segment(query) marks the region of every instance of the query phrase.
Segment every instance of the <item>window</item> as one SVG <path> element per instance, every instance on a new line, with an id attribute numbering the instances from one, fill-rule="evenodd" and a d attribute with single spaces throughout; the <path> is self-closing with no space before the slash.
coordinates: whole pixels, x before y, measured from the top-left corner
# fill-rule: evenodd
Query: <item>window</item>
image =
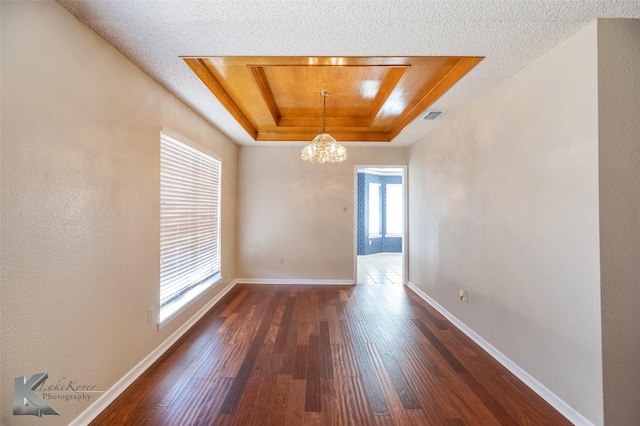
<path id="1" fill-rule="evenodd" d="M 386 184 L 386 225 L 385 236 L 394 236 L 401 237 L 403 232 L 402 225 L 402 213 L 403 207 L 402 198 L 402 184 Z"/>
<path id="2" fill-rule="evenodd" d="M 176 139 L 163 132 L 161 138 L 160 190 L 161 194 L 160 219 L 160 304 L 159 320 L 161 323 L 178 311 L 209 287 L 220 277 L 219 220 L 219 206 L 221 161 Z"/>
<path id="3" fill-rule="evenodd" d="M 369 238 L 376 237 L 380 237 L 381 233 L 380 194 L 380 183 L 369 183 Z"/>

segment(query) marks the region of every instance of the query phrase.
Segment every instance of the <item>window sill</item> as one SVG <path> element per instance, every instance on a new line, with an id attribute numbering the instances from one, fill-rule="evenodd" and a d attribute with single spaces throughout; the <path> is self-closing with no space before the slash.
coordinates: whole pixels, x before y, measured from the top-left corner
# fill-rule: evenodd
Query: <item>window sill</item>
<path id="1" fill-rule="evenodd" d="M 160 330 L 187 307 L 200 298 L 208 289 L 222 281 L 222 277 L 221 273 L 218 273 L 204 281 L 199 285 L 193 288 L 178 299 L 163 307 L 160 311 L 159 315 L 158 330 Z"/>

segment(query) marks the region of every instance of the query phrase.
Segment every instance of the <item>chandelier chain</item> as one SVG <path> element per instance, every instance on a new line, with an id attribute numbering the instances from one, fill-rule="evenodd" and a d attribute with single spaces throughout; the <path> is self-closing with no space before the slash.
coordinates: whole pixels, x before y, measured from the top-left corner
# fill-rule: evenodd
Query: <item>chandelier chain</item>
<path id="1" fill-rule="evenodd" d="M 321 133 L 326 133 L 326 99 L 328 95 L 329 97 L 329 92 L 323 90 L 320 94 L 323 96 L 323 121 L 322 126 Z"/>

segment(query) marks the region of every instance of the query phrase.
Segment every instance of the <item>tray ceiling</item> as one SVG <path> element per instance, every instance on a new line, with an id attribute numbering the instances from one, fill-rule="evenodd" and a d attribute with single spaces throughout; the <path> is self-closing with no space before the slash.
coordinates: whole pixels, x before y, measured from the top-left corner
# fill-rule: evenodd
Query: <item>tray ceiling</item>
<path id="1" fill-rule="evenodd" d="M 313 139 L 322 126 L 323 102 L 320 92 L 326 89 L 330 94 L 327 100 L 327 132 L 340 141 L 391 141 L 415 118 L 441 96 L 480 61 L 482 57 L 189 57 L 183 59 L 251 137 L 257 141 L 292 141 Z"/>
<path id="2" fill-rule="evenodd" d="M 230 139 L 240 145 L 268 145 L 264 140 L 256 141 L 222 103 L 202 83 L 182 58 L 225 57 L 429 57 L 485 57 L 468 73 L 428 108 L 449 111 L 436 120 L 422 120 L 427 111 L 421 111 L 390 143 L 358 142 L 359 146 L 407 146 L 455 118 L 458 113 L 597 18 L 640 18 L 640 2 L 636 0 L 555 0 L 509 1 L 441 0 L 435 1 L 395 0 L 351 0 L 347 1 L 311 0 L 256 1 L 252 0 L 155 1 L 56 0 L 145 72 L 200 114 Z M 326 87 L 332 92 L 327 101 L 327 110 L 330 115 L 342 96 L 336 88 Z M 306 144 L 309 137 L 293 142 L 274 142 L 274 144 Z M 311 97 L 317 96 L 318 108 L 321 103 L 320 88 L 314 88 Z"/>

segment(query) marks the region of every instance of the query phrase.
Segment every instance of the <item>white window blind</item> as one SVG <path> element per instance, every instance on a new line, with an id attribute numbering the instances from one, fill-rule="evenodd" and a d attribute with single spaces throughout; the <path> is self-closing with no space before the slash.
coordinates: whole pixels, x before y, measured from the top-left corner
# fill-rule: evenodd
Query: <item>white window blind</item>
<path id="1" fill-rule="evenodd" d="M 161 133 L 161 165 L 160 252 L 161 260 L 160 283 L 160 307 L 159 318 L 160 322 L 169 317 L 201 293 L 212 284 L 215 276 L 220 274 L 219 225 L 220 175 L 221 165 L 220 161 L 164 133 Z"/>
<path id="2" fill-rule="evenodd" d="M 370 238 L 380 236 L 381 230 L 381 216 L 380 212 L 381 208 L 380 201 L 380 183 L 369 183 L 369 227 L 368 232 Z"/>

